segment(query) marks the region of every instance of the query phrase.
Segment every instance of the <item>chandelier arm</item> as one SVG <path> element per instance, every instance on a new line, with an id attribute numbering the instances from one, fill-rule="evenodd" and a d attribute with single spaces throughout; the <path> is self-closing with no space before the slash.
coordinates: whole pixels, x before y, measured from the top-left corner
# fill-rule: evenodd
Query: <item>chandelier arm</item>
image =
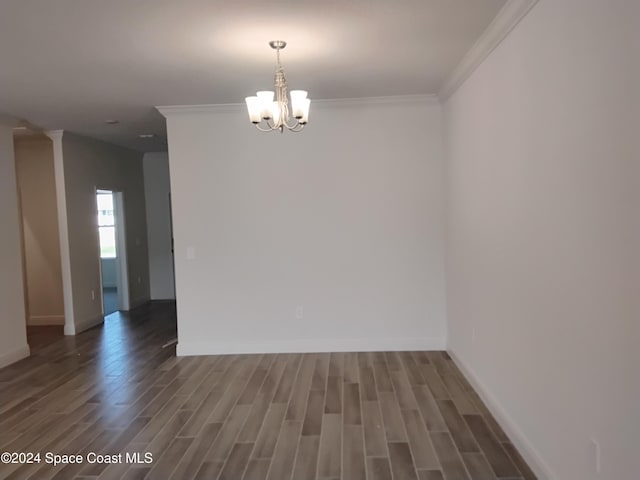
<path id="1" fill-rule="evenodd" d="M 279 128 L 279 124 L 278 126 L 273 120 L 273 118 L 269 118 L 271 119 L 266 119 L 264 120 L 268 128 L 270 128 L 271 131 L 276 130 Z"/>
<path id="2" fill-rule="evenodd" d="M 258 124 L 254 124 L 257 129 L 262 132 L 270 132 L 274 130 L 273 128 L 261 128 L 259 122 Z"/>
<path id="3" fill-rule="evenodd" d="M 297 133 L 303 130 L 306 124 L 303 124 L 299 123 L 293 128 L 289 128 L 289 131 L 296 133 Z"/>
<path id="4" fill-rule="evenodd" d="M 293 120 L 296 122 L 290 125 L 287 121 L 290 117 L 288 118 L 283 120 L 283 123 L 285 127 L 289 130 L 292 130 L 300 125 L 299 121 L 296 119 Z"/>

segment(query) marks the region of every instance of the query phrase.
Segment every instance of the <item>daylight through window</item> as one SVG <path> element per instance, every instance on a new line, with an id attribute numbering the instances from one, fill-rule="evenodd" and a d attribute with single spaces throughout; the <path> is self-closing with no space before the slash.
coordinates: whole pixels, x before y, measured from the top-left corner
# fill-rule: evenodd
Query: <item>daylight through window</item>
<path id="1" fill-rule="evenodd" d="M 100 251 L 101 258 L 116 258 L 115 226 L 115 221 L 113 203 L 113 192 L 97 192 L 98 223 L 99 229 Z"/>

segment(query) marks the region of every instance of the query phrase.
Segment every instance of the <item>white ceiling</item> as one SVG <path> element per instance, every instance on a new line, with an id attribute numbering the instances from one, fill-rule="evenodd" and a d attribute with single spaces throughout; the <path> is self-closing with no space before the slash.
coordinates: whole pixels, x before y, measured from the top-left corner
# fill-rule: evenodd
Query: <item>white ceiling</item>
<path id="1" fill-rule="evenodd" d="M 166 149 L 164 118 L 153 108 L 157 105 L 239 103 L 257 90 L 272 88 L 275 55 L 267 43 L 274 38 L 289 42 L 281 56 L 290 88 L 305 88 L 312 99 L 343 98 L 436 93 L 450 73 L 499 11 L 506 0 L 263 0 L 259 1 L 179 0 L 0 0 L 0 111 L 47 129 L 64 129 L 145 151 Z M 138 139 L 140 133 L 156 133 L 159 137 L 149 140 Z M 105 125 L 107 118 L 121 121 L 117 126 Z"/>

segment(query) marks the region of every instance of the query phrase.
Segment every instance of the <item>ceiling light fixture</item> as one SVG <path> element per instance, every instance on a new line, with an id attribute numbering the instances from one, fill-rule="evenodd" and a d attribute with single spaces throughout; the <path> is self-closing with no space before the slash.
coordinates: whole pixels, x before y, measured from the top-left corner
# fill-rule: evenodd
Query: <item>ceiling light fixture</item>
<path id="1" fill-rule="evenodd" d="M 285 128 L 291 132 L 300 132 L 308 122 L 310 101 L 307 97 L 307 92 L 302 90 L 294 90 L 288 92 L 284 71 L 280 63 L 280 50 L 284 49 L 287 45 L 285 41 L 279 40 L 269 42 L 270 47 L 276 50 L 277 63 L 274 83 L 275 91 L 259 91 L 256 96 L 246 97 L 246 102 L 250 120 L 260 131 L 278 131 L 283 132 Z M 291 109 L 289 105 L 289 95 L 291 99 Z"/>

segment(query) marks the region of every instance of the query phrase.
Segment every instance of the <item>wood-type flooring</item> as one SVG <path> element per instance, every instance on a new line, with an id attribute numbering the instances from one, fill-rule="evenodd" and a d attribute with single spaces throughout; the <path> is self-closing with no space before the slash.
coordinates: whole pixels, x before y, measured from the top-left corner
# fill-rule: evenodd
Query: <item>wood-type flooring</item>
<path id="1" fill-rule="evenodd" d="M 0 464 L 0 479 L 66 480 L 75 479 L 336 480 L 532 480 L 536 478 L 446 352 L 389 352 L 243 355 L 175 357 L 175 347 L 161 347 L 176 334 L 175 305 L 169 301 L 147 305 L 132 312 L 112 315 L 100 326 L 73 337 L 63 337 L 55 330 L 50 342 L 32 330 L 36 340 L 31 357 L 0 370 L 0 452 L 41 453 L 40 463 Z M 45 461 L 44 454 L 82 455 L 82 462 L 53 465 Z M 114 460 L 122 452 L 120 463 L 90 463 L 98 455 L 110 455 Z M 139 463 L 127 462 L 126 454 L 140 454 Z M 148 453 L 153 462 L 143 463 Z"/>

